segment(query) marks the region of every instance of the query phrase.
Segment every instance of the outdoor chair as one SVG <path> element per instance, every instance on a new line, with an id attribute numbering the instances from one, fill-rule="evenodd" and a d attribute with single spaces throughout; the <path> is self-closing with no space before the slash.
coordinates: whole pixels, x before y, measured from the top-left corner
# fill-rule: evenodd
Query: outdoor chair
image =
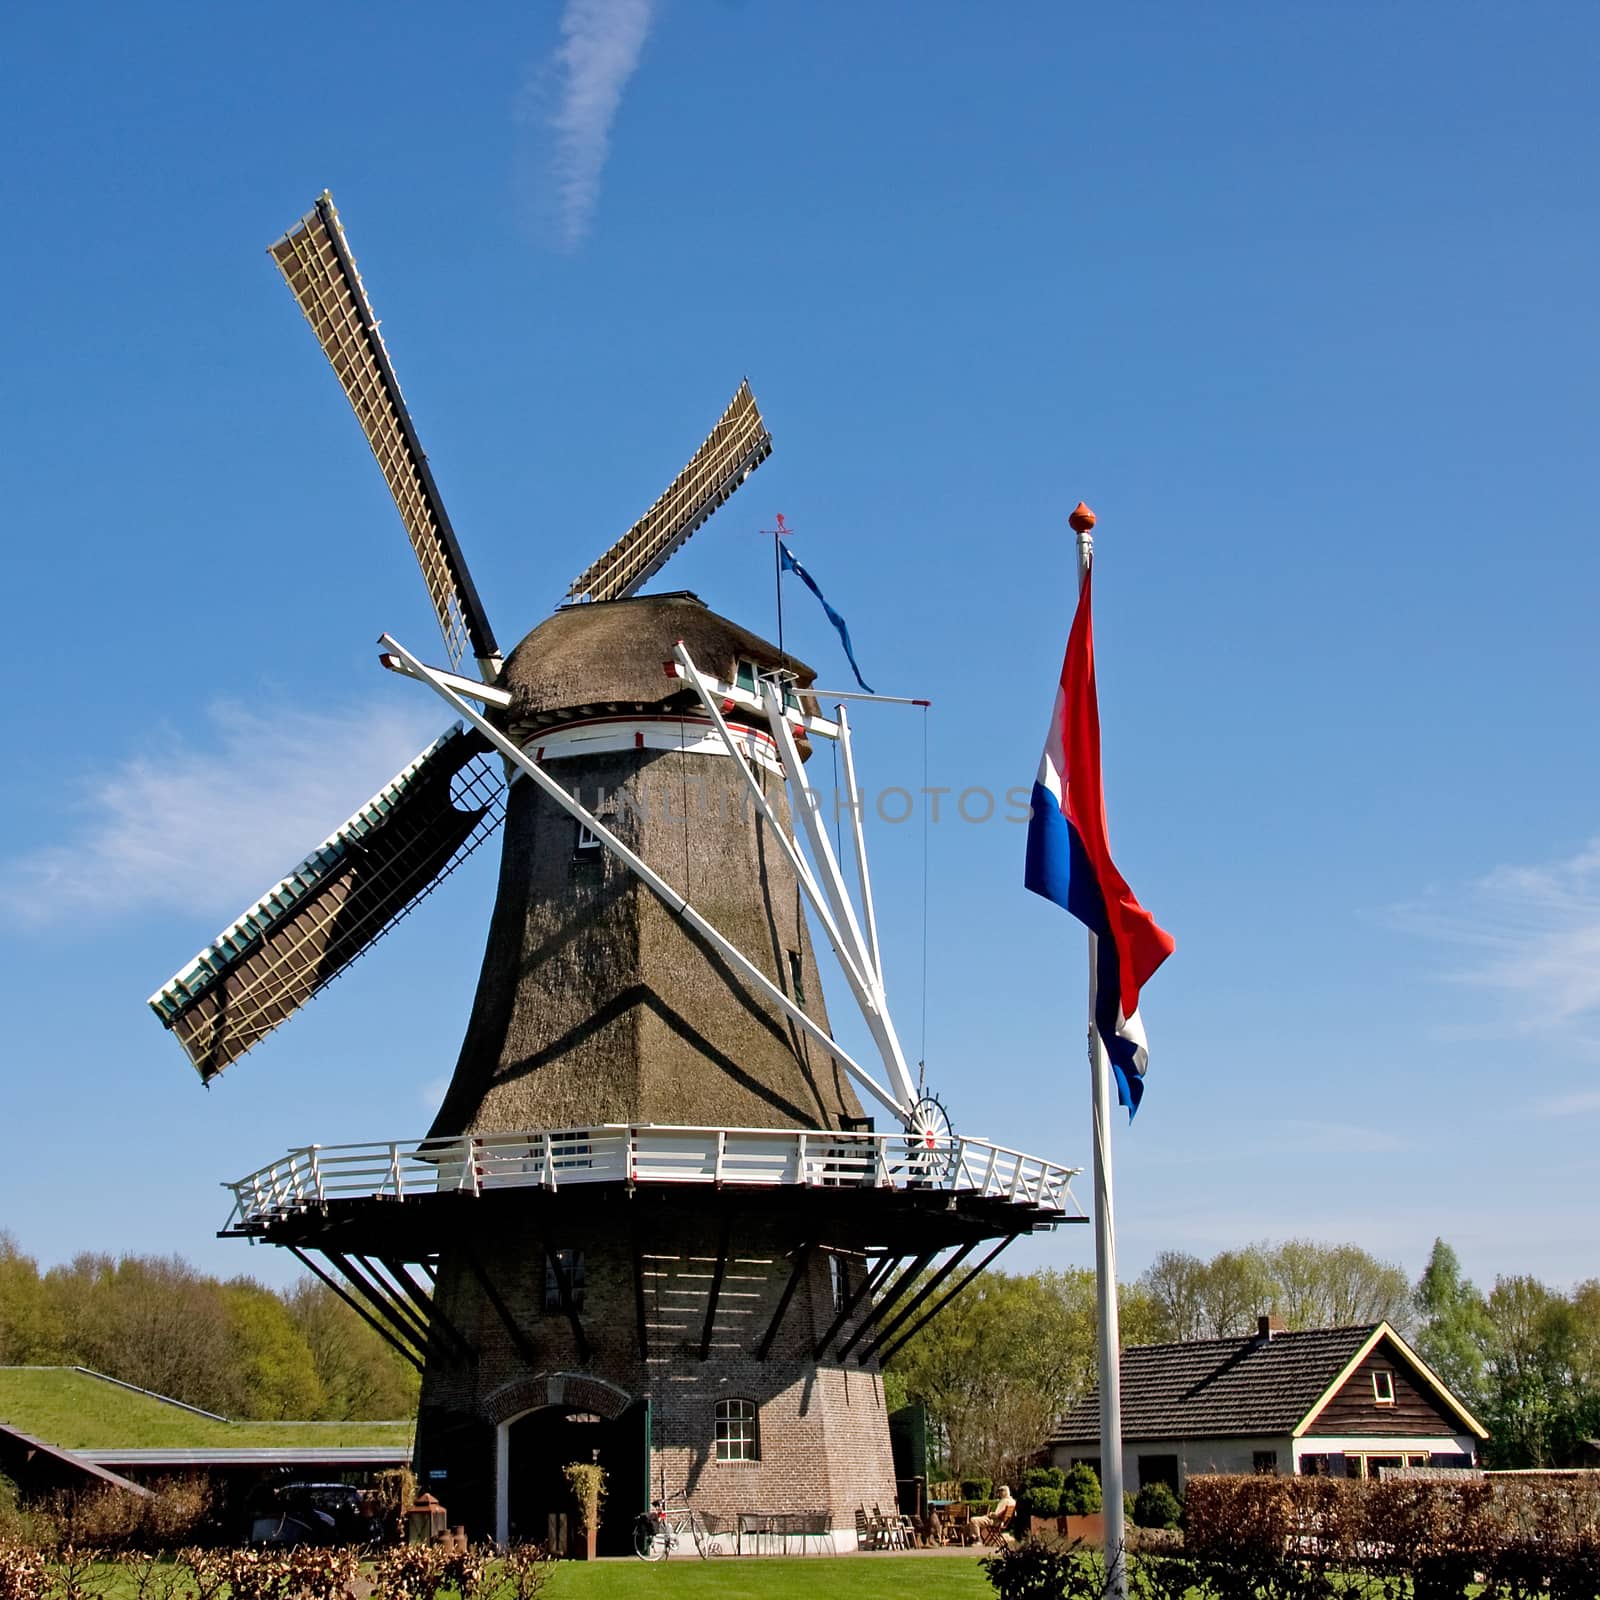
<path id="1" fill-rule="evenodd" d="M 858 1549 L 873 1550 L 884 1548 L 884 1531 L 879 1523 L 875 1522 L 862 1503 L 855 1513 L 857 1542 Z"/>
<path id="2" fill-rule="evenodd" d="M 914 1544 L 915 1530 L 909 1518 L 897 1511 L 887 1516 L 875 1501 L 873 1508 L 874 1517 L 883 1531 L 887 1547 L 894 1549 L 910 1549 Z"/>
<path id="3" fill-rule="evenodd" d="M 971 1506 L 964 1504 L 955 1504 L 950 1507 L 947 1533 L 948 1541 L 965 1546 L 976 1542 L 977 1536 L 972 1526 Z"/>

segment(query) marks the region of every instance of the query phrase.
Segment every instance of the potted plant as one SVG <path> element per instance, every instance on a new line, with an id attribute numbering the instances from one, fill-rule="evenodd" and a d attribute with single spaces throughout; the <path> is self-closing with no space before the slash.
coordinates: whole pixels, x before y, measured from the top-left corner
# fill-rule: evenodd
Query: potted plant
<path id="1" fill-rule="evenodd" d="M 1104 1539 L 1103 1499 L 1099 1478 L 1091 1466 L 1081 1462 L 1076 1464 L 1066 1473 L 1060 1499 L 1061 1531 L 1068 1539 L 1080 1540 L 1090 1544 L 1101 1543 Z"/>
<path id="2" fill-rule="evenodd" d="M 606 1493 L 606 1474 L 598 1464 L 593 1462 L 576 1462 L 564 1466 L 563 1473 L 576 1506 L 578 1527 L 583 1537 L 583 1559 L 594 1560 L 596 1556 L 596 1538 L 600 1520 L 600 1509 Z"/>

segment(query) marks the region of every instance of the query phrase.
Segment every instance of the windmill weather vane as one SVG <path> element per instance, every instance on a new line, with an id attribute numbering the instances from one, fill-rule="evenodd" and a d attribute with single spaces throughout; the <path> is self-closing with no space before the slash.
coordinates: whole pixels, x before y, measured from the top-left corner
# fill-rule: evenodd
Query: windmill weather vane
<path id="1" fill-rule="evenodd" d="M 638 592 L 772 450 L 748 382 L 659 501 L 573 582 L 563 605 L 503 656 L 413 426 L 332 200 L 327 194 L 271 251 L 344 388 L 396 502 L 443 632 L 449 668 L 433 667 L 386 634 L 382 661 L 443 699 L 459 719 L 149 1001 L 207 1082 L 263 1040 L 407 914 L 503 824 L 502 866 L 477 990 L 455 1071 L 430 1131 L 419 1140 L 298 1149 L 235 1182 L 225 1234 L 279 1244 L 321 1277 L 423 1374 L 415 1460 L 418 1475 L 477 1537 L 546 1539 L 567 1507 L 561 1464 L 598 1458 L 610 1476 L 606 1541 L 659 1555 L 662 1526 L 646 1508 L 671 1486 L 699 1510 L 729 1515 L 754 1503 L 812 1507 L 848 1543 L 856 1504 L 896 1493 L 878 1367 L 1017 1235 L 1082 1217 L 1069 1185 L 1077 1170 L 954 1134 L 939 1099 L 919 1092 L 890 1015 L 859 807 L 850 827 L 856 886 L 849 887 L 804 767 L 815 740 L 834 740 L 852 794 L 857 780 L 846 706 L 822 714 L 811 669 L 689 594 Z M 868 1065 L 839 1043 L 823 1000 L 807 913 L 829 942 L 871 1040 Z"/>

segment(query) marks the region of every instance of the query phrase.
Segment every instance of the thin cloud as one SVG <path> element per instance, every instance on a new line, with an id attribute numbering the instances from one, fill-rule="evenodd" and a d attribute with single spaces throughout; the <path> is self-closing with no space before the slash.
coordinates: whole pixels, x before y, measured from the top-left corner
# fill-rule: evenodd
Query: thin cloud
<path id="1" fill-rule="evenodd" d="M 1304 1119 L 1288 1119 L 1278 1125 L 1285 1136 L 1300 1150 L 1332 1155 L 1391 1153 L 1410 1149 L 1410 1140 L 1389 1130 L 1344 1122 Z"/>
<path id="2" fill-rule="evenodd" d="M 1600 1112 L 1600 1089 L 1575 1092 L 1542 1100 L 1535 1105 L 1535 1115 L 1546 1118 L 1556 1118 Z"/>
<path id="3" fill-rule="evenodd" d="M 536 74 L 527 99 L 531 105 L 547 109 L 541 119 L 554 139 L 548 155 L 548 180 L 552 187 L 558 237 L 565 248 L 574 249 L 587 234 L 598 200 L 613 127 L 625 88 L 637 68 L 653 19 L 656 0 L 568 0 L 559 25 L 561 39 L 549 62 Z"/>
<path id="4" fill-rule="evenodd" d="M 420 708 L 353 706 L 332 713 L 262 712 L 223 701 L 211 707 L 200 739 L 161 733 L 85 790 L 59 843 L 0 862 L 0 911 L 15 923 L 46 924 L 87 913 L 122 914 L 161 909 L 230 919 L 265 892 L 441 731 L 437 715 Z"/>
<path id="5" fill-rule="evenodd" d="M 1569 858 L 1546 866 L 1502 865 L 1455 895 L 1434 895 L 1398 909 L 1398 920 L 1407 927 L 1466 952 L 1464 963 L 1445 972 L 1447 980 L 1500 996 L 1506 1003 L 1506 1020 L 1520 1030 L 1560 1030 L 1572 1034 L 1600 1017 L 1600 839 Z"/>

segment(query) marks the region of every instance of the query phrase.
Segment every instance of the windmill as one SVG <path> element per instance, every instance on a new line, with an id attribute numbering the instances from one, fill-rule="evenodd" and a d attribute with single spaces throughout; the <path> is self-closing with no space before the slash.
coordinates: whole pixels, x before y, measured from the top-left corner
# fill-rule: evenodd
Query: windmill
<path id="1" fill-rule="evenodd" d="M 449 667 L 431 666 L 386 634 L 382 664 L 432 690 L 456 716 L 450 727 L 149 1000 L 206 1082 L 240 1058 L 407 916 L 474 851 L 503 827 L 500 878 L 477 991 L 454 1075 L 428 1134 L 406 1142 L 299 1148 L 230 1185 L 235 1203 L 222 1233 L 287 1247 L 424 1374 L 415 1459 L 420 1478 L 476 1533 L 501 1539 L 556 1535 L 566 1461 L 599 1459 L 611 1475 L 607 1537 L 624 1542 L 655 1491 L 681 1492 L 708 1517 L 803 1509 L 814 1532 L 853 1536 L 855 1507 L 896 1495 L 879 1365 L 1017 1235 L 1082 1218 L 1069 1186 L 1076 1170 L 954 1134 L 938 1099 L 920 1094 L 890 1017 L 859 804 L 851 811 L 852 886 L 804 766 L 814 740 L 835 740 L 850 795 L 858 790 L 847 706 L 823 716 L 811 669 L 689 594 L 639 591 L 769 454 L 771 441 L 747 382 L 660 500 L 572 583 L 564 603 L 503 656 L 411 420 L 330 195 L 270 250 L 341 382 L 394 497 L 440 624 Z M 820 927 L 864 1020 L 874 1059 L 865 1065 L 839 1043 L 828 1020 L 810 926 Z"/>

